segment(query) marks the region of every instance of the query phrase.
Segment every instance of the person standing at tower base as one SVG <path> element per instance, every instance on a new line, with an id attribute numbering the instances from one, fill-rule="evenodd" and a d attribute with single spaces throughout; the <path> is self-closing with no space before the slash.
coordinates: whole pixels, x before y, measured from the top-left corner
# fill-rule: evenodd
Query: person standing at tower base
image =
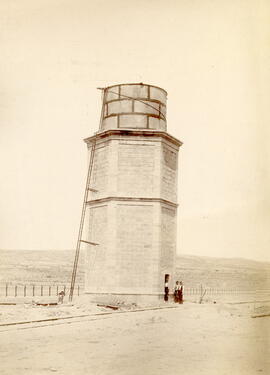
<path id="1" fill-rule="evenodd" d="M 179 285 L 178 292 L 178 300 L 179 304 L 183 304 L 183 294 L 184 288 L 183 283 L 181 280 Z"/>
<path id="2" fill-rule="evenodd" d="M 164 294 L 165 292 L 164 297 L 164 301 L 166 302 L 168 301 L 169 293 L 169 289 L 168 282 L 166 279 L 165 284 Z"/>

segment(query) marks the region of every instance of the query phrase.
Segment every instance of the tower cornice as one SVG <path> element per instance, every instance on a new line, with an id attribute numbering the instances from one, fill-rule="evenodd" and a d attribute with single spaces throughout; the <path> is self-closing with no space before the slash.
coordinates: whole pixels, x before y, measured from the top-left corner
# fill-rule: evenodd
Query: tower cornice
<path id="1" fill-rule="evenodd" d="M 168 133 L 164 131 L 154 130 L 145 129 L 141 130 L 136 129 L 110 129 L 100 132 L 98 132 L 93 136 L 84 139 L 84 140 L 87 144 L 91 144 L 94 139 L 100 139 L 109 137 L 114 136 L 121 136 L 125 135 L 129 136 L 152 137 L 160 137 L 167 140 L 168 141 L 179 147 L 183 144 L 182 142 Z"/>
<path id="2" fill-rule="evenodd" d="M 161 198 L 152 198 L 146 197 L 148 198 L 140 197 L 129 197 L 113 196 L 109 196 L 111 197 L 107 197 L 96 199 L 92 199 L 86 202 L 88 206 L 89 205 L 92 205 L 104 203 L 110 201 L 121 201 L 139 203 L 137 202 L 146 203 L 151 203 L 156 202 L 176 208 L 178 207 L 178 204 Z"/>

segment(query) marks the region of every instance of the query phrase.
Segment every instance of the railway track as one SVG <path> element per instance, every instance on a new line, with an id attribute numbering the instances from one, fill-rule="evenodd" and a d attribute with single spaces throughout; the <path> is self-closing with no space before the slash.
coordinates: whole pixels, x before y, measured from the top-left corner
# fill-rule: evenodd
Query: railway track
<path id="1" fill-rule="evenodd" d="M 179 305 L 174 306 L 165 306 L 136 309 L 132 310 L 118 311 L 108 311 L 89 314 L 77 315 L 66 317 L 61 317 L 42 319 L 26 321 L 3 323 L 0 324 L 0 333 L 3 332 L 20 330 L 40 328 L 44 327 L 60 325 L 64 325 L 98 320 L 107 319 L 120 314 L 124 314 L 137 313 L 146 311 L 165 310 L 175 308 L 179 308 Z M 264 300 L 256 301 L 251 301 L 225 302 L 228 304 L 237 304 L 260 303 L 269 303 L 270 300 Z"/>
<path id="2" fill-rule="evenodd" d="M 107 319 L 120 314 L 137 313 L 145 311 L 165 310 L 175 308 L 180 308 L 177 304 L 176 306 L 157 307 L 120 311 L 112 311 L 96 313 L 90 314 L 78 315 L 66 317 L 62 317 L 43 319 L 36 320 L 24 321 L 5 323 L 0 324 L 0 333 L 3 332 L 21 330 L 39 328 L 51 326 L 70 324 L 98 320 Z"/>

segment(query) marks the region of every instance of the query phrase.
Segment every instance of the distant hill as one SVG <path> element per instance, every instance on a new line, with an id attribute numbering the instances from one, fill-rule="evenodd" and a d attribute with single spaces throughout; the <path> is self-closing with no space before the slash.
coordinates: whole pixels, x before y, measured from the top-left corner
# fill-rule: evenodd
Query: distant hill
<path id="1" fill-rule="evenodd" d="M 270 289 L 270 262 L 259 262 L 245 259 L 235 258 L 231 259 L 227 258 L 222 258 L 202 257 L 186 255 L 177 256 L 177 265 L 176 269 L 177 279 L 183 280 L 186 287 L 197 287 L 201 284 L 207 287 L 217 288 L 246 290 L 265 289 Z M 74 251 L 69 250 L 63 251 L 57 251 L 49 250 L 45 251 L 25 250 L 0 250 L 0 283 L 8 282 L 26 284 L 37 283 L 48 284 L 69 284 L 72 271 L 74 256 Z M 82 286 L 84 282 L 84 252 L 82 251 L 79 264 L 77 276 L 77 280 Z"/>
<path id="2" fill-rule="evenodd" d="M 7 282 L 27 284 L 35 283 L 50 284 L 55 284 L 59 283 L 67 284 L 70 282 L 72 271 L 75 252 L 70 250 L 62 251 L 44 250 L 0 250 L 0 283 Z M 84 258 L 84 254 L 82 250 L 77 275 L 77 279 L 78 283 L 83 284 L 84 280 L 83 266 Z"/>
<path id="3" fill-rule="evenodd" d="M 186 286 L 195 287 L 201 284 L 208 287 L 215 288 L 250 290 L 257 290 L 270 289 L 270 262 L 260 262 L 247 259 L 237 258 L 222 258 L 204 257 L 185 255 L 177 256 L 177 277 L 179 280 L 183 280 Z"/>

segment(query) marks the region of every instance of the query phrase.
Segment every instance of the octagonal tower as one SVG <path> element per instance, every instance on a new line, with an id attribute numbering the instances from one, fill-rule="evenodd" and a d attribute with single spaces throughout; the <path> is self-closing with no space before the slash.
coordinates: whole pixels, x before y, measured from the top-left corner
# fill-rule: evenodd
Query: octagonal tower
<path id="1" fill-rule="evenodd" d="M 178 152 L 181 142 L 167 133 L 166 116 L 166 105 L 167 95 L 166 91 L 158 87 L 141 83 L 113 85 L 104 89 L 102 116 L 99 130 L 96 135 L 85 139 L 90 153 L 94 149 L 93 163 L 87 207 L 88 216 L 87 229 L 88 242 L 98 243 L 97 247 L 89 245 L 86 251 L 86 269 L 85 292 L 97 301 L 115 296 L 121 300 L 133 302 L 163 298 L 165 277 L 169 279 L 170 290 L 172 289 L 174 280 L 176 249 L 177 201 Z"/>

